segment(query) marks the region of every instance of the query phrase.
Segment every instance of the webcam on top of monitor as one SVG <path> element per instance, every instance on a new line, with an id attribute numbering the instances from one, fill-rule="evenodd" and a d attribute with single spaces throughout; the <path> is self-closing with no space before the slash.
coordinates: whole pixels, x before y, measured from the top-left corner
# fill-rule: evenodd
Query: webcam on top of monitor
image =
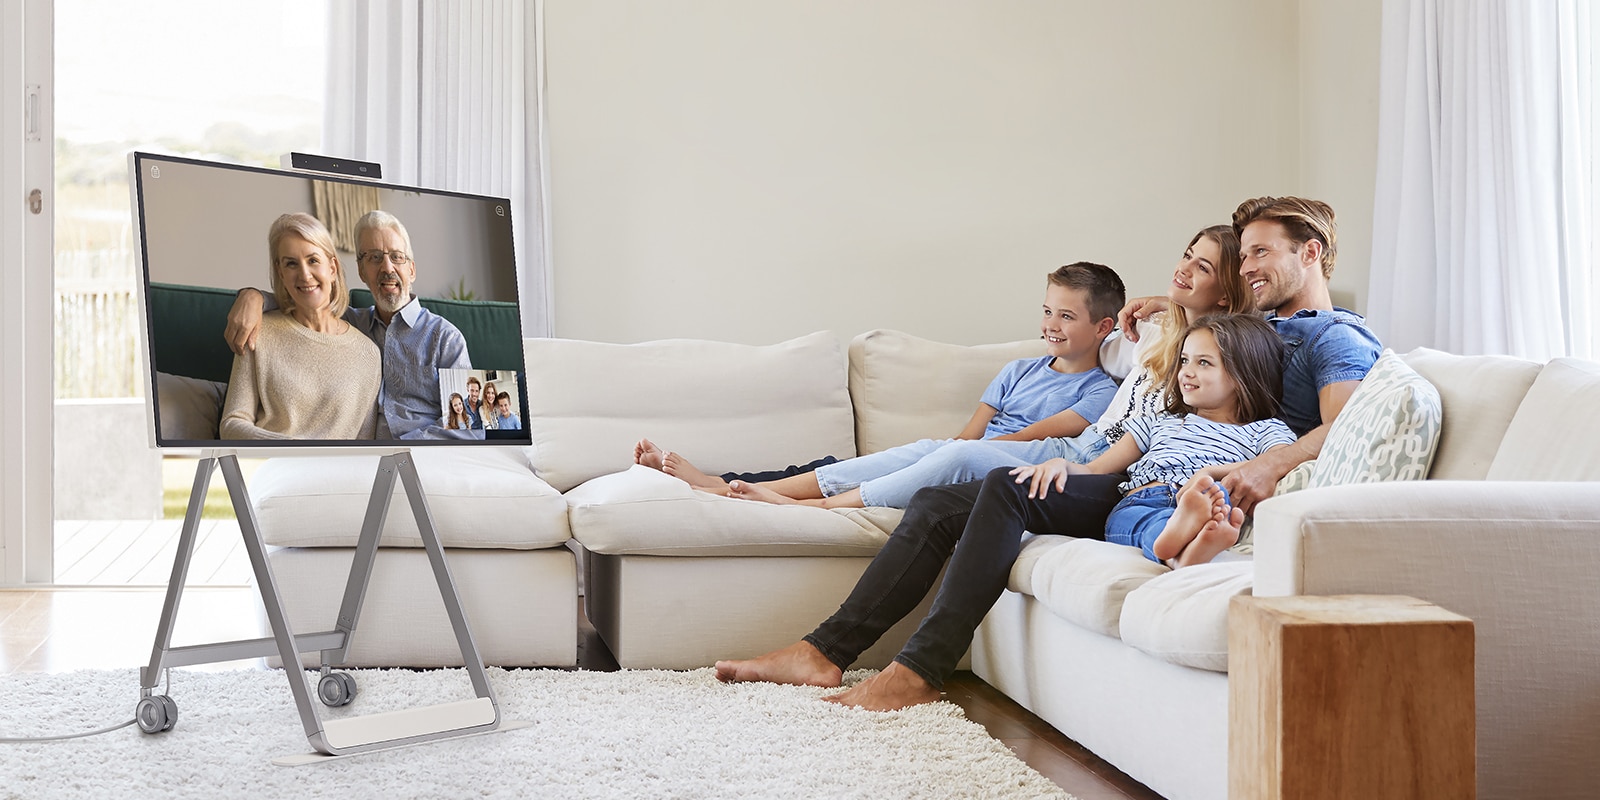
<path id="1" fill-rule="evenodd" d="M 331 173 L 376 180 L 382 178 L 381 165 L 375 162 L 368 162 L 357 160 L 294 152 L 290 152 L 279 158 L 282 168 Z"/>

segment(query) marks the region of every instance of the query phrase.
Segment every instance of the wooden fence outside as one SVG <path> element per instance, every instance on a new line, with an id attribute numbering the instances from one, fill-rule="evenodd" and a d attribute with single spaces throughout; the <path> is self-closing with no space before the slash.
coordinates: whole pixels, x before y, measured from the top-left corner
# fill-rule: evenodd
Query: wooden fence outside
<path id="1" fill-rule="evenodd" d="M 125 249 L 58 251 L 55 255 L 54 329 L 55 387 L 57 399 L 142 397 L 146 380 L 141 364 L 137 275 L 134 253 Z"/>

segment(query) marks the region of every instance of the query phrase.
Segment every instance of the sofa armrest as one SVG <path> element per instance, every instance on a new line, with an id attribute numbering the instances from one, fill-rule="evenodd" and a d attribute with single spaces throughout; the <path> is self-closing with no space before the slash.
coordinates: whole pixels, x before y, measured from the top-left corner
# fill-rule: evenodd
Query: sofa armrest
<path id="1" fill-rule="evenodd" d="M 1594 621 L 1600 609 L 1600 484 L 1590 482 L 1419 481 L 1327 487 L 1274 498 L 1258 506 L 1255 521 L 1256 595 L 1409 594 L 1472 619 L 1475 625 L 1480 796 L 1587 796 L 1600 778 L 1600 762 L 1592 757 L 1593 743 L 1600 740 L 1594 698 L 1600 697 L 1600 628 Z"/>
<path id="2" fill-rule="evenodd" d="M 1533 593 L 1556 592 L 1573 600 L 1574 583 L 1595 585 L 1593 600 L 1600 600 L 1600 583 L 1591 579 L 1600 560 L 1600 483 L 1555 482 L 1416 481 L 1352 485 L 1305 490 L 1261 503 L 1255 518 L 1256 595 L 1267 596 L 1306 594 L 1409 594 L 1466 614 L 1450 602 L 1456 595 L 1475 602 L 1491 589 L 1516 587 Z"/>

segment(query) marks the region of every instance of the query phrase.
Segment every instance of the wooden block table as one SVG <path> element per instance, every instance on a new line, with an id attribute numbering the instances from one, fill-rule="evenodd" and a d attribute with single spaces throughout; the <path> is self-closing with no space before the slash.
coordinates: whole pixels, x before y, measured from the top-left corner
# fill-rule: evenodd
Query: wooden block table
<path id="1" fill-rule="evenodd" d="M 1229 609 L 1229 795 L 1232 800 L 1370 798 L 1474 798 L 1475 790 L 1474 630 L 1471 620 L 1412 597 L 1350 595 L 1344 596 L 1234 597 Z"/>

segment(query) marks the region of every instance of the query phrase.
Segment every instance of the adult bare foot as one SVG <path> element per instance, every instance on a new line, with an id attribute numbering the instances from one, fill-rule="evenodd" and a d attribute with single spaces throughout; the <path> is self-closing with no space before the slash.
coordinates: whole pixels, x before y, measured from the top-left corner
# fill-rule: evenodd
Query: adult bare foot
<path id="1" fill-rule="evenodd" d="M 700 470 L 680 454 L 675 452 L 668 452 L 664 456 L 661 468 L 664 472 L 685 481 L 696 488 L 718 491 L 725 491 L 729 485 L 719 477 L 709 475 Z"/>
<path id="2" fill-rule="evenodd" d="M 666 453 L 648 439 L 641 439 L 636 443 L 634 451 L 634 463 L 660 470 L 663 470 L 663 461 Z"/>
<path id="3" fill-rule="evenodd" d="M 802 503 L 758 484 L 736 480 L 728 483 L 728 496 L 780 505 L 793 505 Z"/>
<path id="4" fill-rule="evenodd" d="M 1209 475 L 1201 474 L 1194 479 L 1189 490 L 1181 493 L 1177 501 L 1177 509 L 1167 521 L 1152 547 L 1157 557 L 1164 559 L 1175 557 L 1191 543 L 1201 528 L 1213 519 L 1223 504 L 1222 493 L 1214 480 Z"/>
<path id="5" fill-rule="evenodd" d="M 729 683 L 758 681 L 794 685 L 805 685 L 829 688 L 838 687 L 842 681 L 842 670 L 808 642 L 802 641 L 748 660 L 719 661 L 715 663 L 715 673 L 718 680 Z"/>
<path id="6" fill-rule="evenodd" d="M 1202 528 L 1194 540 L 1175 560 L 1178 567 L 1207 563 L 1224 551 L 1237 543 L 1245 520 L 1245 515 L 1241 508 L 1224 506 L 1224 510 Z"/>
<path id="7" fill-rule="evenodd" d="M 825 697 L 824 701 L 876 711 L 891 711 L 940 700 L 942 692 L 929 684 L 918 674 L 898 662 L 892 662 L 884 670 L 842 692 Z"/>

